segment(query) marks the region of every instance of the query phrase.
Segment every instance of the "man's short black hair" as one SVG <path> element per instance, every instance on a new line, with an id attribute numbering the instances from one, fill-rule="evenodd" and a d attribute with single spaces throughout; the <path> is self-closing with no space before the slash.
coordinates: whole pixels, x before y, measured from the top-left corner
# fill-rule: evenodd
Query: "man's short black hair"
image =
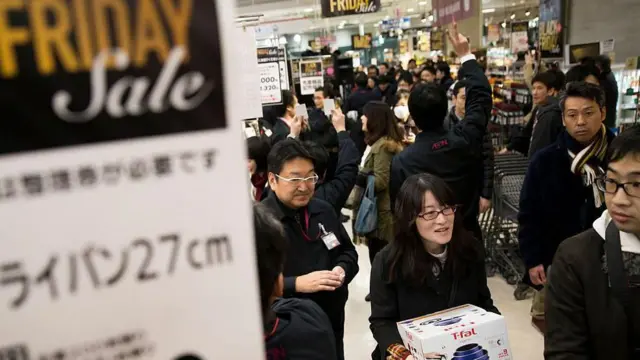
<path id="1" fill-rule="evenodd" d="M 431 66 L 425 66 L 420 72 L 420 77 L 423 72 L 427 71 L 434 75 L 434 76 L 436 75 L 436 71 L 435 67 Z"/>
<path id="2" fill-rule="evenodd" d="M 355 84 L 360 88 L 365 88 L 367 87 L 368 79 L 368 75 L 363 72 L 361 72 L 357 74 L 355 78 Z"/>
<path id="3" fill-rule="evenodd" d="M 414 75 L 411 72 L 407 71 L 403 71 L 400 77 L 399 82 L 402 81 L 406 82 L 408 85 L 412 85 L 414 83 L 413 79 Z"/>
<path id="4" fill-rule="evenodd" d="M 283 117 L 286 113 L 288 105 L 289 106 L 294 106 L 294 95 L 291 91 L 287 90 L 282 90 L 281 95 L 282 103 L 274 106 L 274 114 L 278 117 Z"/>
<path id="5" fill-rule="evenodd" d="M 379 76 L 377 80 L 377 84 L 388 84 L 391 82 L 391 78 L 390 76 L 385 74 L 386 75 L 383 75 Z"/>
<path id="6" fill-rule="evenodd" d="M 368 70 L 374 69 L 376 73 L 377 76 L 379 74 L 379 70 L 377 66 L 372 64 L 367 67 Z"/>
<path id="7" fill-rule="evenodd" d="M 312 157 L 314 162 L 314 168 L 316 173 L 321 177 L 323 177 L 328 167 L 329 163 L 330 156 L 327 150 L 321 145 L 316 142 L 312 141 L 303 142 L 305 147 Z"/>
<path id="8" fill-rule="evenodd" d="M 383 63 L 379 64 L 379 66 L 384 66 L 388 69 L 390 68 L 389 64 L 385 62 L 381 62 Z"/>
<path id="9" fill-rule="evenodd" d="M 275 174 L 279 174 L 284 166 L 285 163 L 291 160 L 298 158 L 308 159 L 313 162 L 313 158 L 306 148 L 298 140 L 292 139 L 285 139 L 275 144 L 269 153 L 268 158 L 268 172 Z"/>
<path id="10" fill-rule="evenodd" d="M 588 76 L 592 75 L 598 79 L 600 79 L 601 71 L 596 67 L 591 65 L 583 64 L 579 64 L 581 65 L 576 65 L 571 68 L 566 74 L 566 83 L 586 81 L 585 80 Z"/>
<path id="11" fill-rule="evenodd" d="M 329 96 L 327 96 L 327 92 L 325 87 L 317 87 L 314 92 L 322 92 L 323 96 L 324 98 L 325 96 L 325 98 Z"/>
<path id="12" fill-rule="evenodd" d="M 532 80 L 532 85 L 536 83 L 540 83 L 544 85 L 547 89 L 548 90 L 554 88 L 555 84 L 555 75 L 548 71 L 546 72 L 539 73 L 534 76 Z M 558 90 L 560 89 L 555 89 Z"/>
<path id="13" fill-rule="evenodd" d="M 254 136 L 247 139 L 248 159 L 254 160 L 256 163 L 256 167 L 258 172 L 262 172 L 267 171 L 267 158 L 269 154 L 271 147 L 268 138 L 260 136 Z"/>
<path id="14" fill-rule="evenodd" d="M 606 158 L 606 163 L 610 163 L 619 161 L 629 154 L 638 156 L 640 153 L 640 125 L 636 124 L 626 129 L 612 141 L 608 148 L 608 152 Z"/>
<path id="15" fill-rule="evenodd" d="M 437 62 L 436 69 L 443 73 L 445 77 L 450 77 L 450 68 L 449 64 L 443 61 Z"/>
<path id="16" fill-rule="evenodd" d="M 411 94 L 408 103 L 410 114 L 416 125 L 420 130 L 424 131 L 436 129 L 442 127 L 447 112 L 448 100 L 445 92 L 440 87 L 433 83 L 419 84 Z"/>
<path id="17" fill-rule="evenodd" d="M 464 80 L 459 80 L 454 84 L 452 96 L 457 97 L 460 89 L 468 87 L 468 82 Z"/>
<path id="18" fill-rule="evenodd" d="M 564 72 L 563 72 L 559 69 L 550 69 L 546 72 L 553 74 L 553 75 L 555 79 L 552 88 L 556 90 L 557 91 L 562 91 L 564 88 L 566 82 L 566 78 Z"/>
<path id="19" fill-rule="evenodd" d="M 565 91 L 560 100 L 560 107 L 562 112 L 566 111 L 564 108 L 567 98 L 572 97 L 578 97 L 586 99 L 593 100 L 602 110 L 606 105 L 605 100 L 605 96 L 603 90 L 599 86 L 589 83 L 582 81 L 574 81 L 567 84 Z"/>
<path id="20" fill-rule="evenodd" d="M 268 311 L 271 305 L 270 301 L 277 281 L 283 270 L 287 245 L 286 239 L 283 227 L 279 221 L 264 204 L 256 203 L 253 207 L 255 241 L 261 302 L 262 313 L 264 318 Z"/>
<path id="21" fill-rule="evenodd" d="M 411 58 L 408 62 L 408 64 L 412 63 L 416 63 L 416 60 L 412 58 L 412 60 Z"/>

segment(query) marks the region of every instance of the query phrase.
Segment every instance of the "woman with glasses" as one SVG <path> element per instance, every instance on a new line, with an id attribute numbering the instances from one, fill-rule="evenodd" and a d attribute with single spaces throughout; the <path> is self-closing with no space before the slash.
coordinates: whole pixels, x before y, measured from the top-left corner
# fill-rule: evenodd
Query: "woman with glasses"
<path id="1" fill-rule="evenodd" d="M 443 180 L 431 174 L 419 174 L 409 177 L 398 192 L 393 220 L 396 228 L 396 235 L 393 241 L 379 253 L 372 266 L 370 285 L 371 305 L 370 328 L 378 344 L 371 359 L 414 359 L 404 345 L 396 326 L 397 322 L 421 316 L 465 304 L 472 304 L 492 312 L 499 313 L 492 300 L 485 273 L 484 260 L 480 246 L 470 233 L 465 230 L 462 223 L 462 214 L 457 214 L 453 193 Z"/>

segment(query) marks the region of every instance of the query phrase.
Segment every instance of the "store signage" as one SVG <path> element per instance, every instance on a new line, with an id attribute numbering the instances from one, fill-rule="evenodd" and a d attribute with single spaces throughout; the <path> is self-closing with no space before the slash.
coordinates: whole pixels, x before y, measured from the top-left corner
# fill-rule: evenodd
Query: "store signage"
<path id="1" fill-rule="evenodd" d="M 363 49 L 370 49 L 372 46 L 372 35 L 371 33 L 367 33 L 363 35 L 352 35 L 352 47 L 354 50 Z"/>
<path id="2" fill-rule="evenodd" d="M 271 105 L 281 103 L 281 94 L 282 86 L 280 70 L 280 61 L 281 53 L 278 47 L 257 48 L 260 85 L 261 105 Z"/>
<path id="3" fill-rule="evenodd" d="M 491 24 L 487 25 L 487 41 L 493 43 L 494 43 L 500 40 L 501 26 L 498 24 Z"/>
<path id="4" fill-rule="evenodd" d="M 479 1 L 465 0 L 433 0 L 432 5 L 433 9 L 434 21 L 434 26 L 442 26 L 447 25 L 455 21 L 465 20 L 471 17 L 477 12 L 477 8 Z"/>
<path id="5" fill-rule="evenodd" d="M 381 0 L 321 0 L 322 13 L 322 17 L 333 17 L 349 15 L 359 15 L 373 13 L 380 11 L 381 7 Z"/>
<path id="6" fill-rule="evenodd" d="M 300 73 L 300 79 L 301 95 L 310 95 L 314 93 L 316 88 L 324 86 L 323 71 L 323 62 L 322 58 L 315 58 L 317 59 L 305 60 L 301 60 L 299 65 Z"/>
<path id="7" fill-rule="evenodd" d="M 542 58 L 562 58 L 564 55 L 564 12 L 565 4 L 564 0 L 548 0 L 540 2 L 539 26 L 540 48 Z"/>
<path id="8" fill-rule="evenodd" d="M 0 18 L 13 20 L 3 23 L 3 41 L 13 42 L 0 53 L 0 234 L 0 359 L 238 359 L 238 348 L 246 359 L 264 359 L 263 330 L 254 251 L 251 214 L 244 144 L 238 108 L 244 106 L 240 54 L 235 42 L 242 30 L 235 27 L 233 8 L 224 0 L 207 1 L 87 0 L 79 1 L 1 1 Z M 255 44 L 250 53 L 255 63 Z"/>
<path id="9" fill-rule="evenodd" d="M 441 30 L 437 30 L 435 31 L 431 31 L 430 40 L 430 50 L 433 51 L 440 51 L 444 52 L 445 50 L 445 32 Z"/>
<path id="10" fill-rule="evenodd" d="M 280 55 L 278 47 L 267 47 L 263 48 L 259 48 L 257 49 L 257 53 L 258 63 L 260 64 L 272 62 L 277 62 L 279 61 L 279 57 Z"/>
<path id="11" fill-rule="evenodd" d="M 529 41 L 528 34 L 529 24 L 527 20 L 523 22 L 516 22 L 511 24 L 511 49 L 513 53 L 524 52 L 529 51 Z"/>

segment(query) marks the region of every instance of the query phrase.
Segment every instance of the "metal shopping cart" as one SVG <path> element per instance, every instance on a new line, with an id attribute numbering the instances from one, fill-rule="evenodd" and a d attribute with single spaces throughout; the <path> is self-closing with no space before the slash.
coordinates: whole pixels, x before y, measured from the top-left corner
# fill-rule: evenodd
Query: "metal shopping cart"
<path id="1" fill-rule="evenodd" d="M 493 203 L 492 211 L 482 214 L 479 219 L 485 241 L 489 276 L 498 271 L 510 285 L 516 285 L 525 273 L 525 267 L 519 249 L 517 238 L 517 232 L 518 228 L 517 217 L 520 193 L 528 164 L 528 159 L 520 154 L 510 153 L 512 154 L 496 154 L 495 159 L 495 171 Z M 516 294 L 516 298 L 527 295 Z"/>

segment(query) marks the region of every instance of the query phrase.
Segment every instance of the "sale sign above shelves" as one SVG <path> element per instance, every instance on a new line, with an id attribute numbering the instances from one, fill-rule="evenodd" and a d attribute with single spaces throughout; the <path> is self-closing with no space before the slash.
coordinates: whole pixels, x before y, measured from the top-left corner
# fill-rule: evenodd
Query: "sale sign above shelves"
<path id="1" fill-rule="evenodd" d="M 281 52 L 278 47 L 257 48 L 258 58 L 258 65 L 260 72 L 260 85 L 261 101 L 263 105 L 271 105 L 281 103 L 281 90 L 282 90 L 280 58 Z"/>

